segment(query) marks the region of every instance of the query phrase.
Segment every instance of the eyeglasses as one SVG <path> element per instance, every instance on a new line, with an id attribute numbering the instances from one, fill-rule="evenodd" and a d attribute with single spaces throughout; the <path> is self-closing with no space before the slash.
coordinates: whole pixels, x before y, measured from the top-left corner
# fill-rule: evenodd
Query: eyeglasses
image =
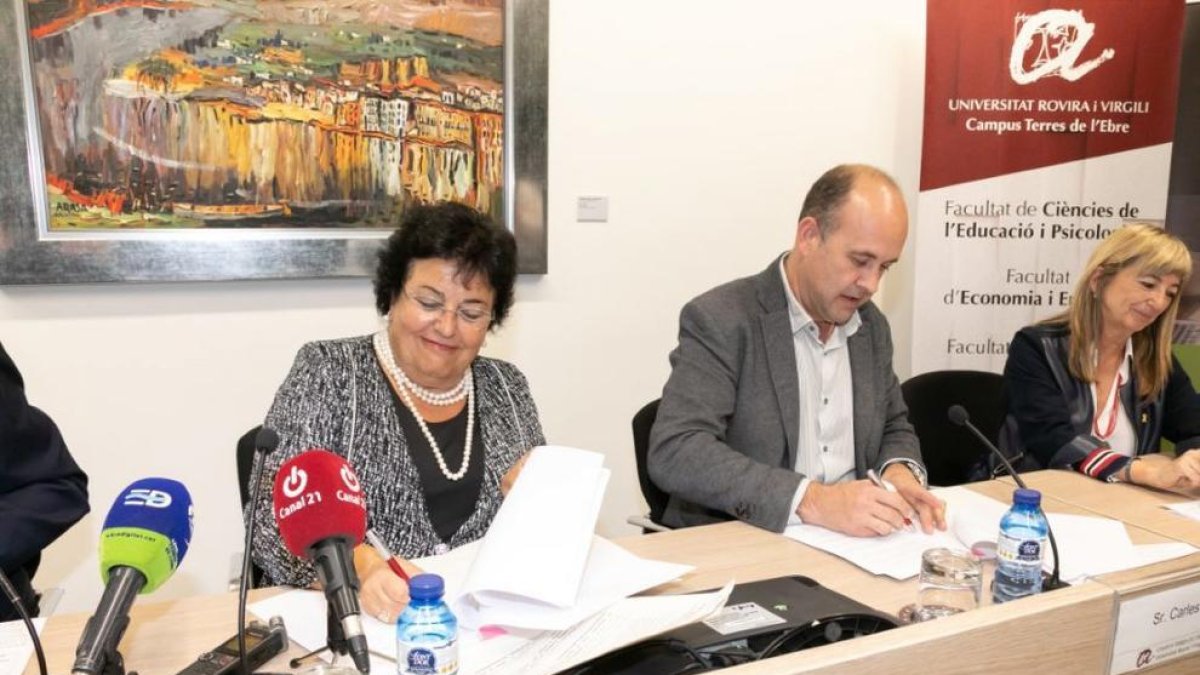
<path id="1" fill-rule="evenodd" d="M 473 327 L 485 324 L 492 319 L 492 310 L 484 306 L 465 306 L 461 304 L 452 310 L 448 308 L 443 300 L 431 297 L 410 295 L 406 290 L 402 289 L 399 294 L 410 299 L 417 304 L 423 314 L 430 319 L 439 319 L 448 311 L 452 311 L 460 321 Z"/>

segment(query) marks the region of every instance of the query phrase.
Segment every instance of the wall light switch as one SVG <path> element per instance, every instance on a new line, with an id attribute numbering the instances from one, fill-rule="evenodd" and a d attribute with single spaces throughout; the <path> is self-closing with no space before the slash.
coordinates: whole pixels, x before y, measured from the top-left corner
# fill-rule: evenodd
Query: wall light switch
<path id="1" fill-rule="evenodd" d="M 601 196 L 580 196 L 577 201 L 577 222 L 607 222 L 608 218 L 608 198 Z"/>

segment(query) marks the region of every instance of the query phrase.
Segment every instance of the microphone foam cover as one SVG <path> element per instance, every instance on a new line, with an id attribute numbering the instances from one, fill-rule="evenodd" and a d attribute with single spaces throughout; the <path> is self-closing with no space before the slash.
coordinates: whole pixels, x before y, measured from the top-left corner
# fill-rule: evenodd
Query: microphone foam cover
<path id="1" fill-rule="evenodd" d="M 183 484 L 170 479 L 152 477 L 135 481 L 118 495 L 106 517 L 100 537 L 99 555 L 101 578 L 106 584 L 111 569 L 116 566 L 131 567 L 141 572 L 147 579 L 140 593 L 146 594 L 154 591 L 171 576 L 187 552 L 193 531 L 193 504 L 190 494 Z"/>
<path id="2" fill-rule="evenodd" d="M 343 458 L 327 450 L 314 449 L 305 452 L 285 462 L 277 472 L 274 483 L 273 498 L 274 513 L 284 545 L 294 556 L 307 558 L 310 549 L 320 541 L 335 537 L 344 539 L 354 547 L 362 542 L 366 526 L 366 498 L 356 474 Z"/>
<path id="3" fill-rule="evenodd" d="M 957 425 L 964 425 L 969 420 L 969 416 L 965 408 L 961 405 L 956 404 L 951 406 L 948 410 L 948 417 L 951 422 Z"/>
<path id="4" fill-rule="evenodd" d="M 268 454 L 274 451 L 278 446 L 280 440 L 277 432 L 272 429 L 265 427 L 261 427 L 255 437 L 255 450 L 264 454 Z"/>

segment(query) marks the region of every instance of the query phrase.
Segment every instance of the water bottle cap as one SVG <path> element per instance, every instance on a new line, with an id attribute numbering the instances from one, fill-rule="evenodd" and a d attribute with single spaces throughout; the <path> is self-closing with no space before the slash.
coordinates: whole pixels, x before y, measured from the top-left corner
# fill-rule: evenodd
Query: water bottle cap
<path id="1" fill-rule="evenodd" d="M 1017 488 L 1013 494 L 1013 500 L 1014 504 L 1030 506 L 1040 506 L 1041 494 L 1038 490 L 1023 488 Z"/>
<path id="2" fill-rule="evenodd" d="M 444 581 L 440 575 L 429 573 L 424 573 L 411 577 L 409 584 L 409 588 L 410 596 L 414 599 L 434 599 L 442 596 L 444 592 Z"/>

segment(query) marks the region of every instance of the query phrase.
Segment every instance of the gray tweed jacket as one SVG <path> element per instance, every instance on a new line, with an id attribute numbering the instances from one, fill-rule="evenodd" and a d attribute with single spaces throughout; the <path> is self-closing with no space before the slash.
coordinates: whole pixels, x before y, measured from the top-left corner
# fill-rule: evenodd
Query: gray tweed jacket
<path id="1" fill-rule="evenodd" d="M 546 442 L 526 379 L 514 365 L 480 356 L 472 364 L 476 401 L 476 423 L 485 449 L 483 486 L 473 513 L 449 541 L 443 542 L 433 529 L 416 468 L 408 453 L 408 445 L 395 409 L 392 390 L 375 356 L 370 335 L 351 338 L 308 343 L 300 349 L 289 374 L 278 391 L 264 424 L 280 433 L 280 449 L 268 456 L 263 472 L 264 485 L 256 517 L 258 529 L 252 547 L 253 558 L 273 583 L 308 586 L 317 578 L 310 564 L 291 555 L 282 545 L 271 507 L 271 484 L 281 463 L 307 450 L 321 447 L 347 458 L 364 486 L 368 503 L 368 522 L 396 554 L 409 559 L 430 555 L 443 544 L 453 548 L 484 536 L 501 503 L 500 479 L 523 453 Z"/>
<path id="2" fill-rule="evenodd" d="M 688 526 L 736 518 L 773 531 L 783 531 L 789 517 L 789 506 L 803 476 L 794 471 L 799 431 L 799 383 L 787 301 L 776 258 L 762 273 L 724 284 L 687 303 L 681 313 L 678 347 L 670 354 L 672 369 L 651 435 L 647 466 L 652 480 L 672 496 L 662 518 L 668 526 Z M 895 457 L 921 462 L 919 448 L 892 364 L 893 349 L 887 320 L 871 302 L 859 309 L 862 325 L 848 341 L 852 378 L 855 461 L 857 477 Z"/>

